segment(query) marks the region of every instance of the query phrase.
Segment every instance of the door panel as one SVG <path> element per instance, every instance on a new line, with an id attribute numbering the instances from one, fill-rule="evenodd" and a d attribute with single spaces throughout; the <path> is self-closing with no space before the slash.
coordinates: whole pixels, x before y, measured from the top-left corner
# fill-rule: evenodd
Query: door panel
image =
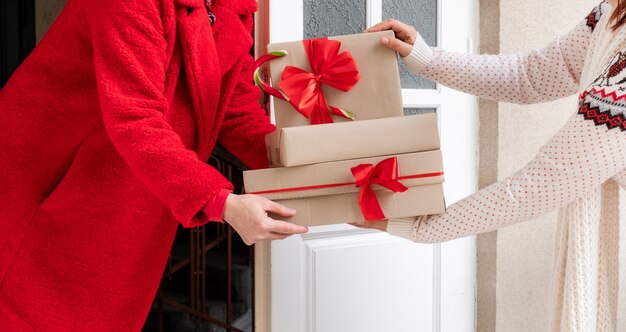
<path id="1" fill-rule="evenodd" d="M 432 331 L 433 313 L 433 246 L 417 244 L 376 231 L 356 229 L 348 224 L 313 228 L 309 234 L 272 244 L 272 331 L 415 331 L 417 327 L 425 331 Z"/>

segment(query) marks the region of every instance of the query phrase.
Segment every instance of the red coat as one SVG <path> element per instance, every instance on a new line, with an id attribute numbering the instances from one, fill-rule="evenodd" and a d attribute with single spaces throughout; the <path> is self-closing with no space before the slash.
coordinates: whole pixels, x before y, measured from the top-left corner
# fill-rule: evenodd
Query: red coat
<path id="1" fill-rule="evenodd" d="M 252 12 L 257 8 L 255 0 L 216 0 L 212 10 L 218 20 L 212 28 L 202 0 L 70 0 L 48 33 L 0 92 L 0 331 L 140 331 L 155 295 L 178 224 L 190 227 L 200 224 L 195 215 L 221 190 L 231 188 L 231 184 L 206 162 L 217 140 L 250 167 L 266 166 L 263 136 L 274 129 L 256 101 L 258 96 L 252 84 L 252 58 L 248 55 L 251 45 Z"/>

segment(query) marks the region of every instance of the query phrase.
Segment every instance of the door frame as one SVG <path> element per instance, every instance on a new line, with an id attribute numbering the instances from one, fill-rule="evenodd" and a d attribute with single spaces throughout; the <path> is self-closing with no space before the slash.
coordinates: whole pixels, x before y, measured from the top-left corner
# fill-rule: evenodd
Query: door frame
<path id="1" fill-rule="evenodd" d="M 402 94 L 405 107 L 420 107 L 435 108 L 438 115 L 446 181 L 444 188 L 448 205 L 478 191 L 478 101 L 476 97 L 461 93 L 437 84 L 435 89 L 423 90 L 415 90 L 403 89 Z M 433 245 L 433 331 L 466 331 L 470 325 L 475 330 L 476 254 L 475 237 L 472 236 L 440 244 Z M 477 53 L 479 28 L 478 15 L 479 4 L 477 0 L 467 0 L 460 4 L 456 1 L 438 0 L 438 17 L 437 46 L 453 51 L 473 53 Z M 302 24 L 303 17 L 301 1 L 287 1 L 278 6 L 272 7 L 269 0 L 258 0 L 259 10 L 256 15 L 255 42 L 255 53 L 257 57 L 266 53 L 266 46 L 270 41 L 275 42 L 298 39 L 284 37 L 282 31 L 288 28 L 294 30 L 293 25 L 283 22 L 281 27 L 271 17 L 280 17 L 281 13 L 290 13 L 287 21 Z M 263 242 L 255 245 L 255 323 L 255 332 L 271 332 L 272 303 L 271 274 L 271 243 Z M 383 0 L 367 0 L 367 25 L 380 21 L 383 12 L 377 10 Z M 459 111 L 457 105 L 463 105 L 467 110 Z"/>

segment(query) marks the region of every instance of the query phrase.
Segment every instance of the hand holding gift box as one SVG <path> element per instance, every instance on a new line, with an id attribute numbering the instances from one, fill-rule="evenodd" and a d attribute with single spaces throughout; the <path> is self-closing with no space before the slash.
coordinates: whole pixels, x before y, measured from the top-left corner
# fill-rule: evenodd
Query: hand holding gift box
<path id="1" fill-rule="evenodd" d="M 292 167 L 275 168 L 243 172 L 246 192 L 260 195 L 298 211 L 296 215 L 286 220 L 306 226 L 343 223 L 367 220 L 366 216 L 376 209 L 372 202 L 373 198 L 371 193 L 360 193 L 364 190 L 368 192 L 370 188 L 374 194 L 382 212 L 386 218 L 396 218 L 441 213 L 445 211 L 445 205 L 443 197 L 443 168 L 440 150 L 406 154 L 332 162 Z M 382 166 L 378 168 L 386 168 L 385 172 L 381 169 L 377 176 L 372 177 L 357 175 L 356 180 L 353 171 L 360 173 L 366 167 L 373 171 L 367 164 L 377 165 L 392 157 L 397 158 L 397 172 L 388 173 L 390 166 Z M 395 184 L 391 185 L 389 181 L 397 181 L 409 189 L 398 193 L 392 191 L 402 189 Z M 365 217 L 359 200 L 365 203 L 367 211 Z M 379 184 L 388 185 L 393 189 L 389 190 Z"/>

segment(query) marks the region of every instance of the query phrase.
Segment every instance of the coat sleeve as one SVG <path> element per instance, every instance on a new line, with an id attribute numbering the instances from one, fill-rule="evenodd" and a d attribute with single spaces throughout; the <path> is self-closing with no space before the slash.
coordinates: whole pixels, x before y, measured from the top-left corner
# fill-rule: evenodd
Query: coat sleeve
<path id="1" fill-rule="evenodd" d="M 160 2 L 155 0 L 114 0 L 110 1 L 89 1 L 84 10 L 88 20 L 94 56 L 94 64 L 103 122 L 108 135 L 116 149 L 140 181 L 169 207 L 176 218 L 186 227 L 195 227 L 206 220 L 199 221 L 197 215 L 215 195 L 224 189 L 232 189 L 232 185 L 216 170 L 198 158 L 196 153 L 187 149 L 165 119 L 164 112 L 169 107 L 164 95 L 166 64 L 166 43 L 162 21 Z"/>
<path id="2" fill-rule="evenodd" d="M 259 104 L 259 91 L 253 83 L 253 58 L 249 55 L 245 55 L 240 61 L 240 69 L 239 80 L 233 97 L 226 112 L 219 136 L 219 142 L 246 165 L 251 168 L 255 169 L 268 167 L 268 162 L 264 136 L 272 132 L 276 129 L 271 123 L 269 118 Z"/>
<path id="3" fill-rule="evenodd" d="M 419 217 L 415 220 L 390 220 L 390 233 L 426 243 L 441 242 L 469 235 L 492 231 L 504 226 L 530 220 L 568 204 L 612 178 L 618 179 L 626 167 L 626 131 L 616 128 L 610 129 L 603 123 L 598 125 L 591 119 L 587 119 L 581 114 L 575 114 L 557 134 L 542 147 L 534 159 L 518 172 L 452 205 L 445 214 Z"/>
<path id="4" fill-rule="evenodd" d="M 596 22 L 600 18 L 603 8 L 601 3 L 583 20 L 566 34 L 559 36 L 542 49 L 523 54 L 481 55 L 455 53 L 436 48 L 431 50 L 424 42 L 416 42 L 410 55 L 403 59 L 408 68 L 414 72 L 454 89 L 489 99 L 520 104 L 539 103 L 554 100 L 571 95 L 577 92 L 591 34 Z"/>

